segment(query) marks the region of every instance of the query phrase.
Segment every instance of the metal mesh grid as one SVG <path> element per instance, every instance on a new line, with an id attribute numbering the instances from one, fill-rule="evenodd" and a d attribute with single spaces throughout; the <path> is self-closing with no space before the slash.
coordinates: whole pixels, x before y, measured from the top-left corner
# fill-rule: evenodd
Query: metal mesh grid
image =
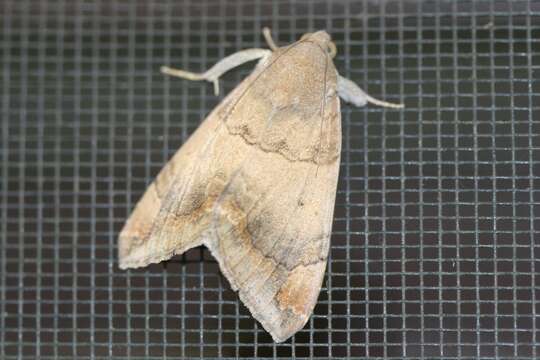
<path id="1" fill-rule="evenodd" d="M 540 357 L 540 262 L 539 220 L 540 206 L 540 74 L 540 1 L 337 1 L 333 2 L 283 1 L 33 1 L 5 0 L 0 3 L 1 112 L 0 247 L 0 358 L 207 357 L 320 357 L 461 359 L 472 358 L 531 359 Z M 178 80 L 159 75 L 159 66 L 166 64 L 201 71 L 232 51 L 263 45 L 260 28 L 270 25 L 281 44 L 291 42 L 312 29 L 326 29 L 338 44 L 337 69 L 376 96 L 390 101 L 405 100 L 405 111 L 343 106 L 343 152 L 331 252 L 326 278 L 312 319 L 292 340 L 276 345 L 241 305 L 206 249 L 195 249 L 167 264 L 127 272 L 117 269 L 116 239 L 129 211 L 161 167 L 218 101 L 209 85 Z M 227 74 L 221 84 L 226 94 L 252 69 L 251 65 Z"/>

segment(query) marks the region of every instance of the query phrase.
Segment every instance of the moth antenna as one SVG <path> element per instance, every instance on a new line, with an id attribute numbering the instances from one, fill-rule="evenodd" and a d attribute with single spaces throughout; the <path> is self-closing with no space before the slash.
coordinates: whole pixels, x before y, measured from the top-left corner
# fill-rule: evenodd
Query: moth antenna
<path id="1" fill-rule="evenodd" d="M 265 27 L 262 29 L 263 35 L 269 47 L 272 51 L 274 51 L 278 49 L 278 47 L 274 41 L 271 34 L 271 30 L 267 27 Z"/>

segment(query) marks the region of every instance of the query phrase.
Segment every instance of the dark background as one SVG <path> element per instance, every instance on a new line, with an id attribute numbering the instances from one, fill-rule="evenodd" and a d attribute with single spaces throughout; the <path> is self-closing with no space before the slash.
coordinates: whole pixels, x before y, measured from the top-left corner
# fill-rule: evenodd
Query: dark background
<path id="1" fill-rule="evenodd" d="M 460 359 L 531 359 L 540 357 L 540 220 L 540 1 L 531 1 L 164 1 L 28 1 L 4 0 L 0 2 L 0 90 L 1 94 L 0 155 L 0 358 L 207 357 L 322 357 Z M 406 103 L 403 112 L 371 106 L 359 109 L 343 104 L 343 152 L 330 259 L 323 289 L 311 320 L 292 340 L 276 345 L 238 300 L 207 250 L 195 249 L 165 265 L 158 264 L 136 271 L 118 270 L 116 247 L 118 233 L 135 203 L 162 166 L 219 100 L 210 84 L 190 82 L 160 75 L 159 66 L 166 64 L 196 71 L 207 69 L 219 59 L 238 50 L 265 45 L 259 30 L 270 25 L 279 44 L 292 42 L 308 31 L 326 28 L 338 46 L 337 69 L 377 98 Z M 251 63 L 227 74 L 221 82 L 222 94 L 231 90 L 254 67 Z"/>

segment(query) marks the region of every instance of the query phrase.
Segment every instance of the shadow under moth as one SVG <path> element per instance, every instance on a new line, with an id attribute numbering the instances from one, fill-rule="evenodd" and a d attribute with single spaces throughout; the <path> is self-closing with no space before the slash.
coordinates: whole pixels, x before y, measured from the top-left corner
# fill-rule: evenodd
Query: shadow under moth
<path id="1" fill-rule="evenodd" d="M 305 325 L 312 313 L 322 285 L 328 256 L 340 162 L 341 136 L 340 98 L 357 106 L 363 106 L 368 103 L 395 108 L 403 107 L 372 98 L 351 81 L 340 76 L 332 63 L 337 49 L 325 30 L 306 34 L 298 41 L 288 46 L 277 47 L 271 38 L 269 29 L 263 30 L 270 49 L 247 49 L 228 56 L 201 74 L 163 67 L 161 72 L 191 80 L 206 80 L 214 83 L 214 91 L 218 93 L 218 79 L 225 72 L 248 61 L 259 60 L 253 72 L 236 87 L 208 116 L 160 172 L 138 203 L 119 236 L 119 261 L 121 269 L 136 268 L 163 261 L 194 247 L 205 245 L 217 260 L 221 270 L 248 309 L 278 343 L 288 339 Z"/>

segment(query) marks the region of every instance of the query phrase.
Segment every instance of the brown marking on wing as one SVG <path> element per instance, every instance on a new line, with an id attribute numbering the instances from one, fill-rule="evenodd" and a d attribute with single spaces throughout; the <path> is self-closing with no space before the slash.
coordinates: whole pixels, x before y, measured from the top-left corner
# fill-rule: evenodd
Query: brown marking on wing
<path id="1" fill-rule="evenodd" d="M 322 278 L 326 264 L 323 260 L 316 263 L 305 266 L 301 265 L 297 266 L 289 275 L 286 282 L 282 285 L 276 296 L 276 300 L 280 309 L 284 311 L 289 310 L 298 315 L 302 315 L 311 314 L 316 300 L 319 294 Z"/>

